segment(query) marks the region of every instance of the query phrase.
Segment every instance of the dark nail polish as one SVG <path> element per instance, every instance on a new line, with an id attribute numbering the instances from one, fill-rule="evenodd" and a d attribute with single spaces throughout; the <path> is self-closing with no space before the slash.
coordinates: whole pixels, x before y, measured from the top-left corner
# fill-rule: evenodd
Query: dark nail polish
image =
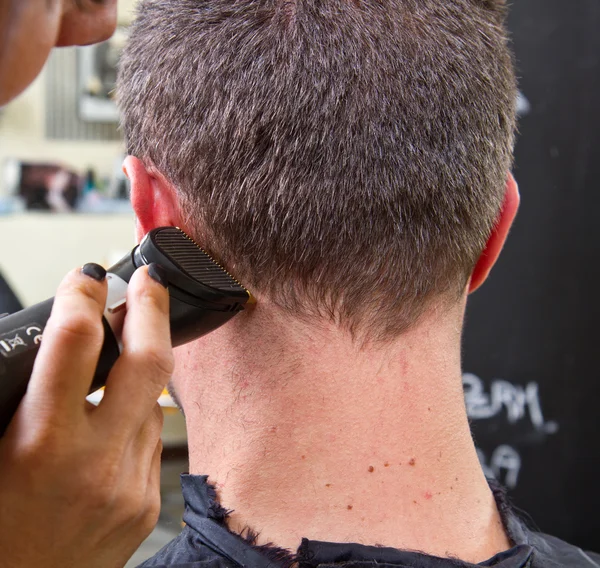
<path id="1" fill-rule="evenodd" d="M 100 282 L 104 280 L 106 276 L 106 270 L 101 266 L 95 263 L 88 263 L 83 266 L 81 270 L 83 274 L 92 278 Z"/>
<path id="2" fill-rule="evenodd" d="M 160 265 L 155 263 L 151 263 L 148 268 L 148 273 L 150 277 L 160 284 L 166 288 L 168 285 L 167 271 Z"/>

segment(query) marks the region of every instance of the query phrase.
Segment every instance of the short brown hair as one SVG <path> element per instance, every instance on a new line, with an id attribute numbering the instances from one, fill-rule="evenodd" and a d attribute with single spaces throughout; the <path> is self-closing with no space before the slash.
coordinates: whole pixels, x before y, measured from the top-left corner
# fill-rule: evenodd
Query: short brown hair
<path id="1" fill-rule="evenodd" d="M 504 195 L 507 172 L 511 165 L 515 122 L 516 84 L 505 27 L 504 1 L 495 0 L 143 0 L 120 66 L 119 99 L 129 152 L 158 169 L 179 191 L 195 237 L 215 255 L 251 290 L 267 295 L 275 304 L 300 316 L 329 317 L 350 331 L 381 339 L 397 335 L 414 323 L 433 297 L 459 298 L 496 220 Z"/>

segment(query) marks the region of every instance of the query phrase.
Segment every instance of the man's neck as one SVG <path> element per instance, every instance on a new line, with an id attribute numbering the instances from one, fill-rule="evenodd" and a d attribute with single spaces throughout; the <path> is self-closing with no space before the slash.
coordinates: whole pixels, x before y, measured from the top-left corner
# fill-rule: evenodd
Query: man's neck
<path id="1" fill-rule="evenodd" d="M 194 343 L 180 359 L 178 389 L 185 406 L 189 440 L 191 473 L 205 473 L 216 484 L 223 507 L 234 510 L 229 519 L 230 529 L 240 531 L 247 526 L 260 533 L 260 541 L 295 550 L 303 537 L 316 540 L 383 545 L 480 562 L 509 547 L 493 497 L 479 466 L 464 407 L 460 368 L 460 318 L 447 313 L 430 317 L 391 346 L 362 348 L 332 328 L 312 329 L 299 322 L 258 327 L 250 343 L 238 341 L 241 329 L 227 328 L 218 336 Z"/>

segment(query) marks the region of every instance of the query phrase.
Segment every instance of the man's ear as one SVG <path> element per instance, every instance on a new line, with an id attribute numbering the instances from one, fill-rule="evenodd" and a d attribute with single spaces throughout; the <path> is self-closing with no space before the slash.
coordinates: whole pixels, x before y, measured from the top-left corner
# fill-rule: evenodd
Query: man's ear
<path id="1" fill-rule="evenodd" d="M 503 247 L 518 209 L 520 198 L 517 184 L 512 174 L 509 172 L 506 186 L 506 190 L 503 204 L 494 228 L 488 240 L 485 248 L 476 264 L 470 279 L 468 287 L 469 294 L 473 292 L 479 288 L 487 278 L 499 255 Z"/>
<path id="2" fill-rule="evenodd" d="M 138 243 L 147 232 L 157 227 L 166 226 L 181 226 L 177 194 L 176 190 L 160 175 L 149 171 L 142 161 L 135 157 L 129 155 L 124 161 L 123 170 L 130 182 L 131 188 L 131 201 L 136 218 L 136 236 Z"/>

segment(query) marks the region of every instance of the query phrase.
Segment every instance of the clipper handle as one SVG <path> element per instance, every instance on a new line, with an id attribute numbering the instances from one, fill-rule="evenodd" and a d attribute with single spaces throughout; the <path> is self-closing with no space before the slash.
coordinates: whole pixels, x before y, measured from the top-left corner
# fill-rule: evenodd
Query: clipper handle
<path id="1" fill-rule="evenodd" d="M 54 300 L 53 298 L 1 319 L 0 321 L 0 436 L 2 436 L 18 407 L 20 402 L 26 391 L 45 327 L 50 315 Z M 103 317 L 104 335 L 104 342 L 95 375 L 89 392 L 96 390 L 105 384 L 109 371 L 119 355 L 119 345 L 107 320 Z"/>
<path id="2" fill-rule="evenodd" d="M 90 388 L 90 393 L 104 385 L 110 371 L 120 354 L 119 340 L 124 319 L 127 286 L 136 268 L 154 262 L 160 264 L 166 271 L 169 285 L 171 341 L 174 347 L 202 336 L 221 326 L 242 310 L 250 298 L 250 294 L 182 231 L 174 227 L 160 227 L 148 233 L 141 243 L 107 272 L 108 291 L 103 320 L 104 341 L 95 375 Z M 4 318 L 0 318 L 0 436 L 3 434 L 25 393 L 46 324 L 49 319 L 54 299 L 53 298 Z"/>
<path id="3" fill-rule="evenodd" d="M 26 391 L 47 322 L 51 313 L 54 297 L 45 301 L 0 319 L 0 437 L 3 435 Z M 105 311 L 102 320 L 104 331 L 104 340 L 95 374 L 90 387 L 90 393 L 104 386 L 110 370 L 121 353 L 118 338 L 121 331 L 124 314 L 124 304 L 127 284 L 135 269 L 130 252 L 107 273 L 108 289 Z"/>

